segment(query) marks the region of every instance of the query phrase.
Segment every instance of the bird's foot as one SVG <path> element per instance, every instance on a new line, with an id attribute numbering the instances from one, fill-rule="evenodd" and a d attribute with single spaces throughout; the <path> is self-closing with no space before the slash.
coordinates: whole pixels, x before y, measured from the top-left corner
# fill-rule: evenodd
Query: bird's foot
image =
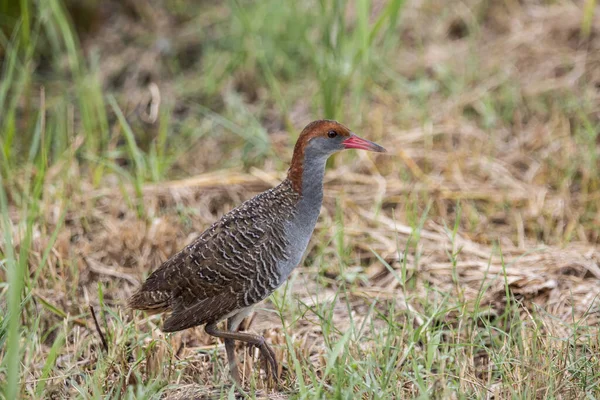
<path id="1" fill-rule="evenodd" d="M 267 376 L 267 381 L 272 379 L 275 384 L 277 384 L 279 380 L 278 373 L 278 365 L 274 351 L 272 349 L 266 342 L 263 337 L 262 342 L 254 345 L 259 349 L 263 366 Z"/>

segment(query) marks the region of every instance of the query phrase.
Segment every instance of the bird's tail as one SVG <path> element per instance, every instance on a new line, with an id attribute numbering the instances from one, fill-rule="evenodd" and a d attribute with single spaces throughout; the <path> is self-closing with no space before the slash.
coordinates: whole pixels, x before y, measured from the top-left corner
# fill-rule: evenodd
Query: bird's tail
<path id="1" fill-rule="evenodd" d="M 127 306 L 132 309 L 143 310 L 153 313 L 158 313 L 163 312 L 169 309 L 172 297 L 170 292 L 164 291 L 148 291 L 140 290 L 128 299 Z"/>

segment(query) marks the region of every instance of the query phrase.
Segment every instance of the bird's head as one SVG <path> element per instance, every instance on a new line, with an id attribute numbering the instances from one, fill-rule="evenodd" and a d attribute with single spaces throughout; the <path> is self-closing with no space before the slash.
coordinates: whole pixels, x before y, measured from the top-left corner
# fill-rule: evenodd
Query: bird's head
<path id="1" fill-rule="evenodd" d="M 294 184 L 295 189 L 299 190 L 305 163 L 310 162 L 323 162 L 331 155 L 339 151 L 347 149 L 358 149 L 379 152 L 387 152 L 382 146 L 362 138 L 355 134 L 346 127 L 336 121 L 328 120 L 318 120 L 310 123 L 303 129 L 295 145 L 292 161 L 288 175 Z"/>
<path id="2" fill-rule="evenodd" d="M 305 127 L 300 135 L 295 147 L 295 153 L 301 151 L 305 157 L 309 156 L 330 155 L 338 151 L 346 149 L 359 149 L 377 152 L 386 152 L 384 148 L 370 141 L 363 139 L 352 132 L 346 127 L 336 121 L 328 120 L 319 120 L 310 123 Z"/>

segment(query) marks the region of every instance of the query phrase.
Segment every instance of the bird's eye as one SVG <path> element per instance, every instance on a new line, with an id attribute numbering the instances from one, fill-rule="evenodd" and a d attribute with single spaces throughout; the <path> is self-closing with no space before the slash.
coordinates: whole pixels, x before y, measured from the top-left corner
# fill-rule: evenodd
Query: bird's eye
<path id="1" fill-rule="evenodd" d="M 332 130 L 330 130 L 327 134 L 329 138 L 334 138 L 338 135 L 336 131 Z"/>

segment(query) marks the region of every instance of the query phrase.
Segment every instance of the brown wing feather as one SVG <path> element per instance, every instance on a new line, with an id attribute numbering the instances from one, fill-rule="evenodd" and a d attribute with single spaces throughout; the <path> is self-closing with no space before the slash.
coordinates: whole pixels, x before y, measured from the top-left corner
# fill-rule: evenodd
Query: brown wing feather
<path id="1" fill-rule="evenodd" d="M 189 308 L 175 307 L 173 312 L 165 322 L 163 327 L 163 331 L 168 332 L 173 332 L 204 324 L 218 320 L 224 315 L 226 315 L 238 309 L 236 298 L 227 293 L 221 293 L 220 295 L 201 300 L 195 301 Z"/>

